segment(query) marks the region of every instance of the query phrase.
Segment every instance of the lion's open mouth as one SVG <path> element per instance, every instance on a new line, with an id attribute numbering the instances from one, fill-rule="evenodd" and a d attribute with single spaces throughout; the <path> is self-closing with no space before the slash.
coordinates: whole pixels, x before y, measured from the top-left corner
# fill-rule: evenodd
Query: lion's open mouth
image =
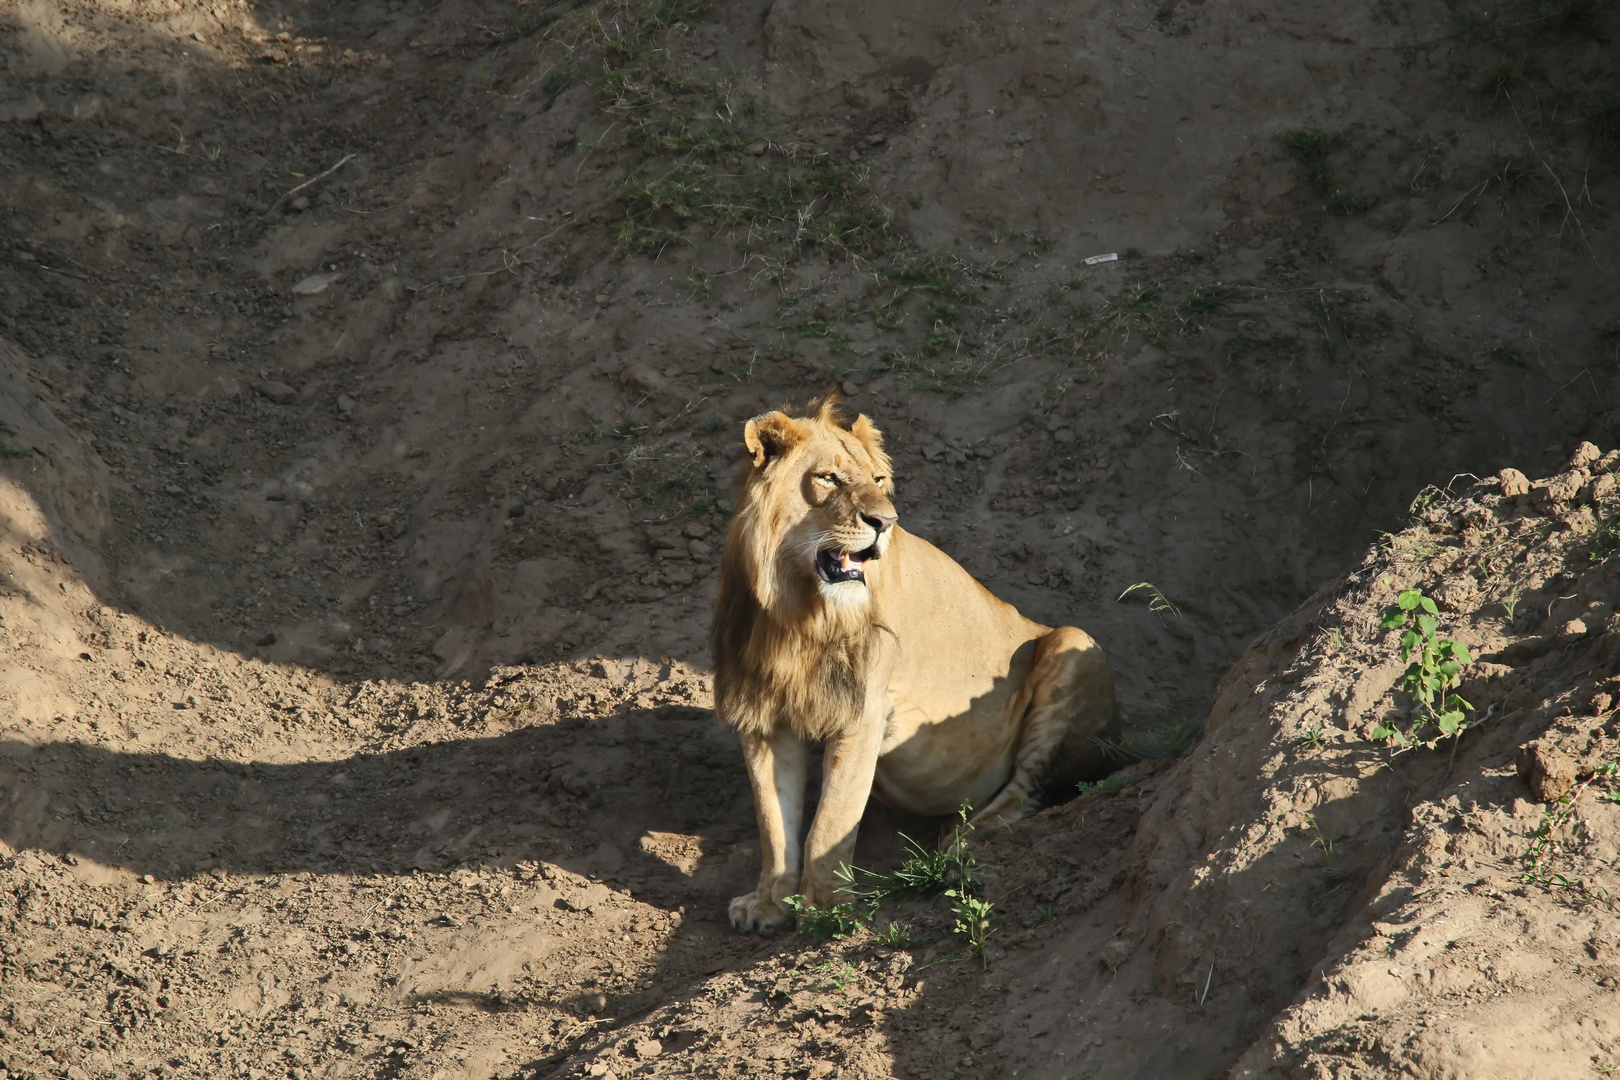
<path id="1" fill-rule="evenodd" d="M 865 582 L 863 569 L 865 562 L 875 557 L 875 545 L 859 552 L 851 552 L 831 549 L 820 551 L 816 558 L 816 565 L 819 576 L 827 583 L 837 583 L 853 581 Z"/>

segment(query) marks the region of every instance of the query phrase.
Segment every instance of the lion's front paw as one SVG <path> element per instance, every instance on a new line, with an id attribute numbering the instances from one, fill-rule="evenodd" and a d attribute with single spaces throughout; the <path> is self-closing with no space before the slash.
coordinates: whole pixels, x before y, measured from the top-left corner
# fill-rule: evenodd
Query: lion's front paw
<path id="1" fill-rule="evenodd" d="M 768 934 L 780 929 L 792 921 L 792 915 L 768 895 L 756 892 L 733 898 L 729 905 L 730 923 L 739 931 Z"/>

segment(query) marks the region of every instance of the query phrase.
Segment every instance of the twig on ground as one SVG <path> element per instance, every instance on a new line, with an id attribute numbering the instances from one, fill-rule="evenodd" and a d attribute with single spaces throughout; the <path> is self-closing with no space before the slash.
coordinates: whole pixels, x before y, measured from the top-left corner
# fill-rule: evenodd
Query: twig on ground
<path id="1" fill-rule="evenodd" d="M 307 180 L 286 192 L 273 203 L 266 215 L 267 217 L 273 215 L 282 205 L 302 191 L 332 175 L 356 156 L 350 152 L 328 169 Z"/>

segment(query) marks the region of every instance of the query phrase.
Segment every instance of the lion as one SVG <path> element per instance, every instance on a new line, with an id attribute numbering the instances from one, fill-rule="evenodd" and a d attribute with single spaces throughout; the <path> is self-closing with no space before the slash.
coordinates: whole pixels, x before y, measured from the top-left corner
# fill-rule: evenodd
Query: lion
<path id="1" fill-rule="evenodd" d="M 1099 645 L 1080 628 L 1040 626 L 995 596 L 940 549 L 903 529 L 897 518 L 891 464 L 880 432 L 865 414 L 848 423 L 833 394 L 798 418 L 774 411 L 746 421 L 743 443 L 751 458 L 739 474 L 735 514 L 724 539 L 713 633 L 716 712 L 739 733 L 756 809 L 763 864 L 756 889 L 729 902 L 730 921 L 738 930 L 770 932 L 789 921 L 784 899 L 798 893 L 810 908 L 839 903 L 868 796 L 912 814 L 942 817 L 969 806 L 974 827 L 1011 822 L 1035 808 L 1041 794 L 1108 771 L 1097 739 L 1119 731 L 1111 669 Z M 800 850 L 812 742 L 824 743 L 822 796 Z"/>

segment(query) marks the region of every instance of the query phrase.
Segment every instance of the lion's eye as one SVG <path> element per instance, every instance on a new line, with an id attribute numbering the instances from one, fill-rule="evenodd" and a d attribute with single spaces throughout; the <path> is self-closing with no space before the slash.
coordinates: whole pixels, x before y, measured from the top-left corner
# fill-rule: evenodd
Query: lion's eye
<path id="1" fill-rule="evenodd" d="M 816 479 L 821 482 L 835 487 L 840 485 L 841 481 L 837 475 L 832 473 L 825 473 L 817 475 Z"/>

